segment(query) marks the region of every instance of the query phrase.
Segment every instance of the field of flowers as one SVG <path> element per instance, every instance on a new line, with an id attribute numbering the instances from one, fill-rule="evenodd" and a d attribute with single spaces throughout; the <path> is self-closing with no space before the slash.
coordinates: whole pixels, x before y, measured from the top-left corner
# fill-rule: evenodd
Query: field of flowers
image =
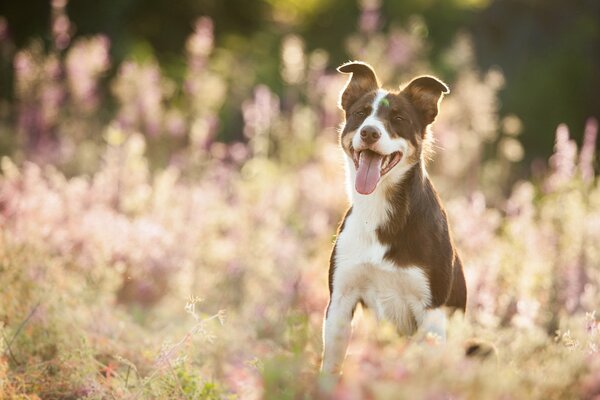
<path id="1" fill-rule="evenodd" d="M 69 41 L 67 16 L 56 5 L 52 47 L 49 51 L 38 42 L 14 54 L 15 100 L 0 106 L 0 143 L 6 150 L 0 168 L 0 399 L 313 399 L 591 399 L 600 396 L 600 327 L 596 310 L 600 310 L 600 183 L 595 173 L 597 120 L 589 119 L 582 144 L 571 141 L 567 125 L 556 128 L 554 155 L 548 160 L 530 160 L 519 142 L 519 116 L 498 117 L 497 93 L 506 84 L 500 70 L 480 71 L 475 65 L 468 36 L 458 36 L 447 52 L 443 77 L 452 89 L 433 128 L 437 151 L 428 169 L 447 207 L 457 245 L 463 258 L 469 293 L 467 316 L 451 319 L 447 346 L 397 337 L 393 329 L 360 311 L 341 380 L 319 376 L 322 316 L 328 298 L 327 275 L 329 254 L 336 226 L 347 206 L 343 183 L 342 155 L 337 146 L 337 127 L 342 117 L 335 102 L 345 79 L 337 74 L 323 50 L 306 51 L 301 37 L 289 35 L 280 48 L 282 93 L 244 79 L 245 64 L 213 46 L 213 21 L 202 17 L 186 44 L 186 61 L 180 82 L 167 77 L 153 57 L 131 57 L 110 77 L 109 40 L 101 35 Z M 345 42 L 349 55 L 376 65 L 382 81 L 393 87 L 420 73 L 432 73 L 421 21 L 415 20 L 408 27 L 385 34 L 362 29 Z M 498 354 L 484 359 L 465 357 L 465 343 L 475 337 L 495 345 Z M 237 105 L 244 129 L 231 139 L 215 134 L 238 116 L 230 111 Z"/>

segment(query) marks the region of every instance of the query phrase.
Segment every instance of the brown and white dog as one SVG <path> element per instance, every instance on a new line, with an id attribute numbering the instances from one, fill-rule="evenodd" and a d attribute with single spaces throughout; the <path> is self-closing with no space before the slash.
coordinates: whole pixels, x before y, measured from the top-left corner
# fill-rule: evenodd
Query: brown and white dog
<path id="1" fill-rule="evenodd" d="M 425 160 L 430 134 L 427 127 L 435 120 L 442 95 L 450 92 L 442 81 L 430 76 L 422 76 L 414 79 L 399 92 L 381 89 L 377 76 L 367 63 L 351 62 L 338 67 L 338 71 L 352 75 L 341 94 L 340 106 L 346 114 L 340 141 L 345 154 L 347 189 L 351 205 L 341 224 L 331 256 L 329 274 L 330 299 L 325 316 L 323 332 L 324 341 L 322 371 L 329 373 L 340 372 L 351 333 L 351 322 L 356 305 L 360 303 L 374 311 L 378 319 L 386 319 L 393 323 L 401 334 L 410 335 L 418 331 L 435 334 L 445 341 L 445 308 L 465 311 L 466 288 L 461 262 L 450 235 L 446 213 L 425 169 Z"/>

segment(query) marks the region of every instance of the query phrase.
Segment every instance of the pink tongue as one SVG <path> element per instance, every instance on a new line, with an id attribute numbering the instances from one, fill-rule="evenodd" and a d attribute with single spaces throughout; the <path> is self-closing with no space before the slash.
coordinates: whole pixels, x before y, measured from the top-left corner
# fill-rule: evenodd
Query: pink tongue
<path id="1" fill-rule="evenodd" d="M 380 154 L 367 150 L 360 152 L 359 163 L 355 183 L 355 188 L 360 194 L 367 195 L 374 191 L 380 178 L 380 171 L 382 159 L 383 158 Z"/>

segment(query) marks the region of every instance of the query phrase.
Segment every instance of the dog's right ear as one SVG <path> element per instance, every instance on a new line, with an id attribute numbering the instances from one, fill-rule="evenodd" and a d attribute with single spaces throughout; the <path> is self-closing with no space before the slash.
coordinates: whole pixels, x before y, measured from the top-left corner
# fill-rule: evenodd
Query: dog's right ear
<path id="1" fill-rule="evenodd" d="M 379 88 L 380 86 L 377 76 L 371 67 L 367 63 L 355 61 L 346 63 L 337 68 L 338 71 L 342 73 L 352 74 L 346 85 L 341 93 L 339 104 L 340 108 L 347 112 L 352 105 L 352 104 L 366 93 Z"/>

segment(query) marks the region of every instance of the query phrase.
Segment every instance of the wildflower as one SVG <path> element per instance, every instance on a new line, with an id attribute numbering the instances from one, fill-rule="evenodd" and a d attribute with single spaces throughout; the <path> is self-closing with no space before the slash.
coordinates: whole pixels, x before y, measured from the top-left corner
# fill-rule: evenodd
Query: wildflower
<path id="1" fill-rule="evenodd" d="M 590 182 L 594 177 L 594 158 L 598 129 L 598 121 L 594 118 L 589 118 L 586 123 L 584 134 L 584 140 L 583 145 L 580 151 L 579 160 L 579 168 L 581 172 L 582 179 L 586 182 Z"/>
<path id="2" fill-rule="evenodd" d="M 577 148 L 576 144 L 569 137 L 569 132 L 568 128 L 565 124 L 561 124 L 557 127 L 554 153 L 550 159 L 550 164 L 552 171 L 550 176 L 548 177 L 546 185 L 547 189 L 552 190 L 569 181 L 574 174 Z"/>
<path id="3" fill-rule="evenodd" d="M 110 44 L 108 38 L 102 34 L 88 39 L 79 39 L 68 51 L 65 63 L 66 65 L 67 78 L 69 89 L 74 101 L 74 105 L 90 112 L 98 106 L 98 94 L 97 90 L 99 77 L 107 71 L 110 65 L 109 57 L 108 53 Z"/>

